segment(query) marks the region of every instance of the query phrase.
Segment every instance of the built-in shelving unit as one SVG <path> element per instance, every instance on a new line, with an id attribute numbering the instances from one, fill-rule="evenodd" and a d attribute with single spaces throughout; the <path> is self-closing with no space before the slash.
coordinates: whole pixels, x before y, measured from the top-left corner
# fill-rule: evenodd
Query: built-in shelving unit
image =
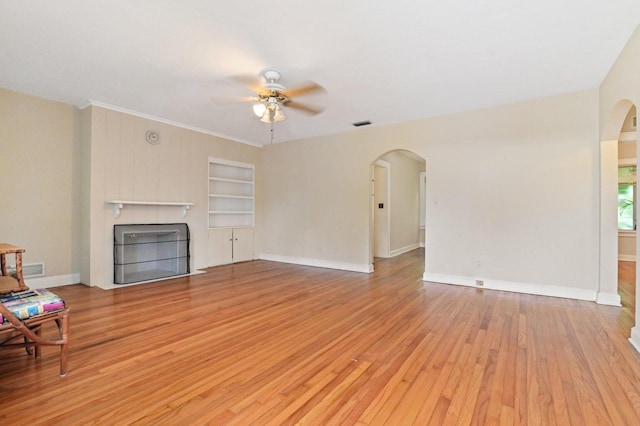
<path id="1" fill-rule="evenodd" d="M 215 158 L 209 158 L 209 200 L 208 215 L 210 228 L 227 227 L 254 227 L 254 194 L 255 170 L 254 165 Z"/>
<path id="2" fill-rule="evenodd" d="M 173 202 L 151 201 L 136 201 L 114 200 L 110 200 L 106 202 L 109 204 L 113 204 L 114 214 L 114 218 L 118 218 L 121 210 L 127 205 L 138 205 L 161 206 L 177 206 L 182 208 L 183 216 L 184 218 L 190 208 L 195 203 L 187 202 Z"/>

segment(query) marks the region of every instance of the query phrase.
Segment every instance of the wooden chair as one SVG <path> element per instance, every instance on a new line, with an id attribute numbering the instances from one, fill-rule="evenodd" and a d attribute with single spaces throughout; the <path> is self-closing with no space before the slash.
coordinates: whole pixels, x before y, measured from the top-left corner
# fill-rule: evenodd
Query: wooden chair
<path id="1" fill-rule="evenodd" d="M 2 275 L 0 277 L 0 349 L 20 347 L 26 348 L 28 355 L 35 354 L 35 358 L 40 358 L 42 345 L 51 345 L 60 346 L 60 374 L 63 378 L 67 373 L 67 364 L 69 321 L 69 309 L 59 297 L 47 290 L 39 290 L 29 291 L 24 281 L 22 267 L 22 253 L 26 250 L 6 243 L 0 243 L 0 263 Z M 46 338 L 42 336 L 42 326 L 48 323 L 56 323 L 59 338 Z M 11 275 L 7 274 L 6 254 L 15 254 L 15 273 Z"/>
<path id="2" fill-rule="evenodd" d="M 40 358 L 41 352 L 41 346 L 60 346 L 60 376 L 64 377 L 67 373 L 68 338 L 69 330 L 69 309 L 60 298 L 50 291 L 42 289 L 16 293 L 0 297 L 0 349 L 24 347 L 29 355 L 35 354 L 36 359 Z M 54 338 L 47 338 L 42 336 L 42 326 L 48 323 L 56 323 L 58 337 Z"/>

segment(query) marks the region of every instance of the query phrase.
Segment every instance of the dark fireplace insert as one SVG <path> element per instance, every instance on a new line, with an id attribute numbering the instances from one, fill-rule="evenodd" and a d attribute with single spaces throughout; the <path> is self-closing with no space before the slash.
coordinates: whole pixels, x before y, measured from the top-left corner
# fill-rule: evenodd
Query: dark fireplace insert
<path id="1" fill-rule="evenodd" d="M 188 225 L 184 223 L 175 223 L 171 224 L 136 224 L 114 225 L 114 284 L 128 284 L 190 274 L 190 259 L 189 248 L 190 238 Z"/>

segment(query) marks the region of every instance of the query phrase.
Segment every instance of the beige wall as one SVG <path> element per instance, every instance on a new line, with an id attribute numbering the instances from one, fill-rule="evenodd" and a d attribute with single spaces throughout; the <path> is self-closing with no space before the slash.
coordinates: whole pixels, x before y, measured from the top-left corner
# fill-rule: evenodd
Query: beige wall
<path id="1" fill-rule="evenodd" d="M 25 248 L 24 263 L 45 262 L 46 276 L 64 276 L 64 280 L 68 283 L 78 279 L 79 261 L 78 213 L 79 191 L 78 169 L 75 159 L 78 154 L 77 110 L 72 106 L 1 89 L 0 90 L 0 241 L 14 244 Z M 8 262 L 13 265 L 13 258 Z"/>
<path id="2" fill-rule="evenodd" d="M 600 88 L 600 116 L 601 140 L 616 140 L 622 128 L 629 109 L 640 104 L 640 82 L 638 78 L 640 71 L 640 32 L 640 25 L 633 34 L 607 75 Z M 630 102 L 629 106 L 624 106 L 621 111 L 617 111 L 616 107 L 625 101 Z"/>
<path id="3" fill-rule="evenodd" d="M 365 271 L 369 269 L 369 219 L 371 207 L 370 195 L 370 164 L 387 149 L 372 156 L 359 143 L 352 140 L 352 132 L 331 137 L 295 142 L 273 144 L 264 148 L 263 159 L 265 166 L 263 174 L 264 193 L 263 232 L 261 258 Z"/>
<path id="4" fill-rule="evenodd" d="M 635 142 L 630 142 L 626 143 L 620 143 L 618 146 L 618 159 L 621 160 L 630 160 L 628 159 L 635 160 L 636 158 L 636 153 L 637 147 Z"/>
<path id="5" fill-rule="evenodd" d="M 84 208 L 90 211 L 89 227 L 90 261 L 89 275 L 81 277 L 84 283 L 109 288 L 113 282 L 113 225 L 129 223 L 159 223 L 186 222 L 190 226 L 192 269 L 208 267 L 208 158 L 212 156 L 256 165 L 256 211 L 259 216 L 261 201 L 260 177 L 262 165 L 260 148 L 233 142 L 194 131 L 99 107 L 90 107 L 90 198 L 85 200 Z M 184 202 L 194 203 L 184 219 L 180 208 L 171 206 L 125 206 L 118 218 L 114 218 L 112 205 L 108 204 L 109 200 Z M 160 144 L 153 145 L 146 142 L 145 133 L 149 130 L 155 130 L 160 136 Z M 254 233 L 259 237 L 259 226 Z"/>
<path id="6" fill-rule="evenodd" d="M 598 92 L 591 90 L 488 109 L 394 125 L 368 127 L 337 135 L 269 146 L 264 149 L 265 221 L 263 252 L 270 257 L 315 258 L 331 262 L 342 261 L 365 268 L 369 258 L 369 165 L 380 155 L 394 149 L 407 149 L 426 159 L 427 186 L 426 261 L 427 278 L 471 282 L 477 277 L 492 280 L 498 286 L 529 288 L 540 286 L 581 289 L 580 297 L 592 297 L 597 285 L 597 200 Z M 453 165 L 467 178 L 452 174 Z"/>

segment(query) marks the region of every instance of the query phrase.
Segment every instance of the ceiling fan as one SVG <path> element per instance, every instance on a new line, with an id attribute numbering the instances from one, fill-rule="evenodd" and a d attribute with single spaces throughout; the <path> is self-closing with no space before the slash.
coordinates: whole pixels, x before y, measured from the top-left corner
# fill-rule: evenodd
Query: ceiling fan
<path id="1" fill-rule="evenodd" d="M 236 101 L 253 103 L 253 110 L 256 116 L 258 116 L 263 123 L 270 123 L 281 122 L 286 118 L 284 114 L 284 107 L 295 109 L 311 115 L 316 115 L 323 111 L 323 108 L 317 107 L 294 101 L 292 98 L 316 92 L 325 92 L 323 87 L 314 82 L 308 82 L 299 87 L 288 89 L 279 82 L 281 75 L 278 71 L 272 70 L 266 70 L 263 74 L 263 79 L 258 80 L 254 77 L 242 76 L 235 76 L 233 78 L 247 85 L 257 96 L 236 99 Z"/>

